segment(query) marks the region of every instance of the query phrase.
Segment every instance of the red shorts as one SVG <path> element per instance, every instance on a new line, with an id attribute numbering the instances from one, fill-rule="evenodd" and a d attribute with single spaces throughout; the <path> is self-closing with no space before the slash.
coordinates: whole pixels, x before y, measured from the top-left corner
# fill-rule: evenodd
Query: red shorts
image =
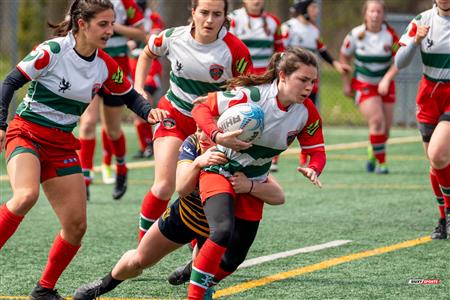
<path id="1" fill-rule="evenodd" d="M 16 115 L 9 125 L 7 130 L 6 139 L 6 151 L 5 155 L 7 162 L 16 155 L 23 153 L 31 153 L 37 156 L 41 165 L 41 182 L 55 177 L 81 173 L 81 168 L 78 156 L 76 150 L 80 149 L 80 142 L 74 137 L 72 133 L 65 132 L 55 128 L 46 127 L 24 119 Z"/>
<path id="2" fill-rule="evenodd" d="M 352 82 L 352 89 L 356 91 L 355 100 L 356 104 L 360 104 L 368 99 L 376 96 L 380 96 L 383 103 L 395 103 L 395 82 L 391 81 L 389 88 L 388 95 L 384 96 L 379 95 L 378 90 L 378 85 L 375 85 L 363 82 L 353 79 Z"/>
<path id="3" fill-rule="evenodd" d="M 450 110 L 450 82 L 441 82 L 439 83 L 431 81 L 423 77 L 420 83 L 416 100 L 416 116 L 419 123 L 425 123 L 430 124 L 437 125 L 441 116 L 445 113 L 449 114 Z"/>
<path id="4" fill-rule="evenodd" d="M 170 113 L 162 122 L 157 125 L 154 135 L 154 139 L 159 137 L 172 136 L 177 137 L 182 140 L 186 139 L 190 135 L 196 132 L 197 128 L 196 124 L 193 118 L 185 115 L 176 109 L 164 95 L 160 100 L 158 104 L 158 108 L 166 110 Z"/>
<path id="5" fill-rule="evenodd" d="M 161 86 L 160 85 L 162 70 L 162 66 L 161 62 L 157 59 L 153 59 L 151 67 L 145 81 L 145 86 L 151 87 L 152 88 L 157 89 Z M 135 75 L 137 63 L 138 58 L 130 58 L 129 61 L 130 68 L 133 81 L 135 80 Z"/>
<path id="6" fill-rule="evenodd" d="M 249 194 L 236 194 L 233 189 L 229 181 L 223 175 L 202 171 L 200 174 L 200 195 L 203 204 L 209 197 L 219 194 L 224 193 L 232 194 L 235 200 L 235 217 L 245 220 L 254 221 L 258 221 L 262 219 L 264 203 L 263 201 Z"/>

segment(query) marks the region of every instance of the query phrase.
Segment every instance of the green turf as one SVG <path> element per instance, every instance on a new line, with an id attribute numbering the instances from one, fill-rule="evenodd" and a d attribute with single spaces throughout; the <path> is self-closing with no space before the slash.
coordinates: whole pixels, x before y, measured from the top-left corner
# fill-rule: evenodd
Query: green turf
<path id="1" fill-rule="evenodd" d="M 218 289 L 232 286 L 256 279 L 322 262 L 330 259 L 391 245 L 429 235 L 437 220 L 437 211 L 427 176 L 428 165 L 420 143 L 388 146 L 390 175 L 367 174 L 364 170 L 366 149 L 329 151 L 327 166 L 322 177 L 323 189 L 315 188 L 294 170 L 298 160 L 295 155 L 282 156 L 280 160 L 280 172 L 275 174 L 286 191 L 286 205 L 266 208 L 257 238 L 248 256 L 252 258 L 341 239 L 353 240 L 347 245 L 286 258 L 243 269 L 220 284 Z M 425 244 L 353 261 L 252 289 L 226 297 L 230 299 L 448 299 L 450 274 L 448 263 L 449 241 L 433 241 Z M 108 272 L 123 252 L 136 246 L 138 217 L 141 199 L 152 182 L 153 169 L 131 169 L 129 190 L 121 201 L 113 201 L 110 195 L 113 186 L 101 185 L 99 174 L 91 191 L 91 201 L 88 206 L 88 230 L 80 252 L 58 282 L 58 288 L 62 295 L 70 296 L 80 284 L 96 279 Z M 26 296 L 37 281 L 44 266 L 49 247 L 58 230 L 58 223 L 45 197 L 41 196 L 40 201 L 27 216 L 20 228 L 0 252 L 0 296 Z M 189 258 L 189 250 L 184 246 L 138 278 L 123 284 L 107 296 L 114 297 L 161 298 L 180 299 L 185 297 L 187 286 L 173 287 L 164 281 L 169 272 Z M 362 141 L 367 138 L 367 130 L 363 128 L 326 128 L 325 133 L 328 144 Z M 441 279 L 440 285 L 410 285 L 408 280 L 417 279 Z M 8 183 L 1 181 L 1 202 L 5 202 L 11 194 Z M 394 129 L 392 137 L 418 135 L 415 130 Z M 131 137 L 127 142 L 131 154 L 135 149 Z M 133 133 L 132 128 L 126 127 L 128 135 Z"/>

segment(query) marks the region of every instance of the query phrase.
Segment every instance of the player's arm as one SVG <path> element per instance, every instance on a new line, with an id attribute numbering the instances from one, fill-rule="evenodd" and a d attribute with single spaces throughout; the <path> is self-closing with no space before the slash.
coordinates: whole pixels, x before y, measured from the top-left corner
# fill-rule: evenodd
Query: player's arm
<path id="1" fill-rule="evenodd" d="M 0 154 L 4 146 L 5 137 L 7 126 L 8 109 L 13 96 L 15 91 L 22 87 L 25 84 L 31 80 L 23 74 L 15 67 L 7 76 L 0 87 Z"/>
<path id="2" fill-rule="evenodd" d="M 194 190 L 198 183 L 198 177 L 202 168 L 214 165 L 223 164 L 228 161 L 227 157 L 221 152 L 215 151 L 216 149 L 214 146 L 206 151 L 202 154 L 196 157 L 194 160 L 184 159 L 179 160 L 176 173 L 176 191 L 182 196 L 188 195 Z M 183 149 L 180 151 L 184 151 Z"/>
<path id="3" fill-rule="evenodd" d="M 137 92 L 143 95 L 147 94 L 144 92 L 145 82 L 147 75 L 149 72 L 152 62 L 153 59 L 159 57 L 154 54 L 151 51 L 148 46 L 149 45 L 146 45 L 143 50 L 140 54 L 137 62 L 135 74 L 135 81 L 134 86 Z"/>
<path id="4" fill-rule="evenodd" d="M 143 25 L 133 26 L 124 25 L 116 23 L 114 23 L 114 31 L 117 33 L 130 39 L 142 42 L 146 42 L 146 33 L 145 33 Z"/>
<path id="5" fill-rule="evenodd" d="M 407 31 L 402 37 L 399 43 L 400 47 L 397 52 L 395 58 L 395 63 L 399 70 L 400 69 L 404 68 L 410 64 L 414 56 L 422 41 L 427 35 L 430 29 L 430 26 L 417 24 L 413 20 L 408 27 Z"/>
<path id="6" fill-rule="evenodd" d="M 284 204 L 285 200 L 285 196 L 282 188 L 273 176 L 269 175 L 267 181 L 263 182 L 259 182 L 253 181 L 247 178 L 245 174 L 241 172 L 236 172 L 229 180 L 233 188 L 236 193 L 249 193 L 254 196 L 260 199 L 266 203 L 270 205 L 279 205 Z"/>

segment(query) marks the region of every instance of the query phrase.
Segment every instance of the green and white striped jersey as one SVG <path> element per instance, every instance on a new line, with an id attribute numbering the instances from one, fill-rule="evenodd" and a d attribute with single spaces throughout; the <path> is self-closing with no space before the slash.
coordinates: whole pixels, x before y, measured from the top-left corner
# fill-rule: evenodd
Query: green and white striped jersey
<path id="1" fill-rule="evenodd" d="M 410 23 L 400 40 L 400 45 L 404 46 L 413 43 L 417 31 L 417 27 L 423 25 L 428 25 L 430 28 L 427 37 L 421 41 L 420 48 L 423 66 L 423 73 L 429 80 L 449 82 L 450 80 L 450 17 L 445 17 L 439 16 L 437 8 L 434 6 L 433 8 L 422 13 L 417 16 Z"/>
<path id="2" fill-rule="evenodd" d="M 76 125 L 81 115 L 87 107 L 95 94 L 100 88 L 104 87 L 106 92 L 117 95 L 127 94 L 132 88 L 128 80 L 124 78 L 122 70 L 118 67 L 117 63 L 101 49 L 97 50 L 95 57 L 92 61 L 88 61 L 79 56 L 74 49 L 76 41 L 70 31 L 67 36 L 46 41 L 38 46 L 16 66 L 31 82 L 27 93 L 15 112 L 23 118 L 47 127 L 54 127 L 70 133 Z"/>
<path id="3" fill-rule="evenodd" d="M 143 13 L 134 0 L 111 0 L 114 6 L 114 11 L 116 16 L 115 23 L 127 26 L 132 26 L 136 27 L 142 25 L 144 21 Z M 128 38 L 117 33 L 114 33 L 112 37 L 108 41 L 104 51 L 112 57 L 120 57 L 128 55 L 128 48 L 127 43 L 129 39 Z"/>
<path id="4" fill-rule="evenodd" d="M 383 23 L 381 31 L 375 33 L 367 31 L 365 25 L 358 26 L 351 30 L 351 32 L 347 34 L 340 51 L 347 56 L 354 56 L 355 72 L 354 77 L 359 81 L 376 85 L 377 85 L 393 63 L 392 59 L 397 48 L 398 39 L 394 31 Z"/>
<path id="5" fill-rule="evenodd" d="M 148 42 L 148 46 L 151 52 L 158 56 L 167 56 L 171 64 L 170 81 L 170 88 L 167 93 L 166 96 L 175 108 L 187 116 L 191 116 L 192 102 L 198 97 L 214 91 L 218 91 L 224 88 L 225 81 L 233 77 L 246 73 L 252 66 L 250 55 L 247 48 L 240 40 L 230 33 L 223 27 L 219 32 L 217 41 L 207 44 L 201 44 L 192 37 L 191 32 L 192 27 L 189 25 L 164 30 L 158 35 L 152 35 Z"/>
<path id="6" fill-rule="evenodd" d="M 262 181 L 266 180 L 273 157 L 286 150 L 293 141 L 297 138 L 302 148 L 302 152 L 306 154 L 317 151 L 324 151 L 324 141 L 322 131 L 322 122 L 319 114 L 312 101 L 308 99 L 302 104 L 292 104 L 286 110 L 281 108 L 277 99 L 278 89 L 276 79 L 273 83 L 250 87 L 245 87 L 235 91 L 218 92 L 209 95 L 207 103 L 214 115 L 221 115 L 227 108 L 237 104 L 251 102 L 261 107 L 264 112 L 264 129 L 260 137 L 253 142 L 253 146 L 240 152 L 236 152 L 220 145 L 216 146 L 227 155 L 229 161 L 226 165 L 212 166 L 205 169 L 208 171 L 218 173 L 228 177 L 238 171 L 242 172 L 248 177 L 256 181 Z"/>
<path id="7" fill-rule="evenodd" d="M 230 31 L 243 41 L 248 48 L 252 57 L 254 69 L 263 71 L 268 66 L 270 59 L 274 52 L 284 50 L 281 32 L 281 24 L 277 17 L 264 11 L 258 16 L 249 15 L 244 7 L 230 12 L 231 24 Z"/>

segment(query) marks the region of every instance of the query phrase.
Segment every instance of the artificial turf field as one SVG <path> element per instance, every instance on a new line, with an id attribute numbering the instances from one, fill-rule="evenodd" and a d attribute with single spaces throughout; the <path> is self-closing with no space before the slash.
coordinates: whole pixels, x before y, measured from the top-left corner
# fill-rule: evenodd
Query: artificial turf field
<path id="1" fill-rule="evenodd" d="M 280 157 L 280 171 L 274 174 L 286 191 L 286 204 L 275 207 L 266 206 L 263 220 L 256 240 L 248 255 L 249 259 L 336 241 L 344 241 L 341 245 L 320 250 L 297 251 L 302 253 L 266 262 L 257 261 L 255 265 L 241 269 L 218 285 L 216 297 L 228 299 L 450 299 L 450 241 L 430 241 L 428 236 L 436 225 L 438 216 L 436 204 L 428 180 L 428 164 L 425 158 L 417 131 L 413 129 L 396 129 L 391 133 L 394 143 L 388 146 L 389 175 L 367 174 L 364 169 L 366 150 L 364 143 L 354 143 L 367 140 L 367 130 L 363 128 L 325 128 L 326 142 L 329 146 L 327 166 L 321 178 L 323 189 L 313 186 L 295 170 L 299 160 L 296 155 L 288 154 Z M 123 253 L 137 245 L 137 226 L 141 200 L 152 183 L 153 171 L 152 167 L 141 167 L 133 162 L 130 166 L 128 193 L 118 202 L 111 199 L 112 186 L 102 184 L 99 172 L 91 189 L 91 200 L 88 206 L 88 230 L 80 251 L 58 282 L 57 287 L 62 296 L 70 297 L 78 286 L 106 274 Z M 45 264 L 49 248 L 58 230 L 58 223 L 45 197 L 41 195 L 39 202 L 27 216 L 16 233 L 0 252 L 0 299 L 25 299 L 39 278 Z M 190 253 L 186 246 L 169 256 L 138 278 L 122 284 L 106 296 L 117 299 L 182 299 L 186 297 L 187 285 L 175 287 L 169 285 L 165 279 L 172 270 L 189 259 Z M 2 176 L 0 183 L 0 203 L 6 202 L 11 194 L 9 184 Z M 133 154 L 136 148 L 132 128 L 126 126 L 129 153 Z M 439 279 L 439 284 L 410 284 L 410 279 Z M 0 164 L 1 175 L 5 175 L 3 155 Z M 97 155 L 97 165 L 101 162 Z"/>

